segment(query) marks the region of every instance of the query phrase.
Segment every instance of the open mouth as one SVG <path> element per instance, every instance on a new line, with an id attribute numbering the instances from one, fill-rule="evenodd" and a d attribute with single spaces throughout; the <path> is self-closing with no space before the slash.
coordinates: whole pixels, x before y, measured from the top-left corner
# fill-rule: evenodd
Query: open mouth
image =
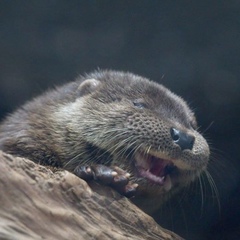
<path id="1" fill-rule="evenodd" d="M 157 157 L 150 154 L 145 153 L 141 152 L 137 152 L 135 155 L 135 166 L 137 170 L 139 176 L 144 178 L 148 180 L 153 183 L 158 184 L 164 187 L 165 190 L 168 191 L 172 188 L 172 181 L 170 175 L 176 168 L 173 163 L 172 161 Z"/>

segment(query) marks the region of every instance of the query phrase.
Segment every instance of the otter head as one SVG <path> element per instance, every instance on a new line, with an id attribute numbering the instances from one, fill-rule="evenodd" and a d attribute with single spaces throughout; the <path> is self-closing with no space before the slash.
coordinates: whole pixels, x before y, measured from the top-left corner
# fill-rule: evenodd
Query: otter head
<path id="1" fill-rule="evenodd" d="M 78 107 L 79 107 L 79 120 L 81 124 L 75 123 L 81 133 L 81 138 L 100 152 L 105 152 L 111 156 L 111 161 L 106 159 L 106 164 L 115 165 L 131 173 L 131 180 L 139 184 L 139 190 L 140 194 L 160 196 L 186 185 L 192 181 L 206 169 L 209 157 L 209 148 L 207 142 L 197 130 L 197 124 L 193 113 L 186 104 L 184 100 L 171 92 L 163 86 L 138 76 L 128 73 L 106 71 L 104 72 L 97 72 L 87 76 L 87 79 L 81 83 L 78 89 L 80 95 Z"/>

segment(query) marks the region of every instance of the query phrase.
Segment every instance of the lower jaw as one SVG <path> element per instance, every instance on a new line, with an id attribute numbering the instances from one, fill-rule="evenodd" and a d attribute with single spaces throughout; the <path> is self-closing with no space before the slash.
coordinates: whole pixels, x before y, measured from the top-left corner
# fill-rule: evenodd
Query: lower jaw
<path id="1" fill-rule="evenodd" d="M 138 177 L 143 178 L 147 181 L 150 183 L 148 184 L 153 184 L 160 188 L 165 190 L 167 192 L 171 190 L 173 186 L 172 181 L 172 179 L 170 175 L 162 176 L 164 177 L 156 176 L 148 171 L 147 171 L 143 169 L 139 169 L 137 170 L 138 174 Z"/>

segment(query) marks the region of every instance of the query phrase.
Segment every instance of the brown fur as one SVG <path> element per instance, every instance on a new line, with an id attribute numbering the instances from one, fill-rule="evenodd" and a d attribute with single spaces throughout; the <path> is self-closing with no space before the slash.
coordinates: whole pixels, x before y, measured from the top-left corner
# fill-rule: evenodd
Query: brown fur
<path id="1" fill-rule="evenodd" d="M 98 71 L 80 78 L 72 82 L 48 92 L 27 103 L 5 119 L 0 126 L 0 149 L 15 155 L 26 157 L 40 164 L 51 165 L 64 168 L 72 172 L 78 164 L 91 164 L 98 163 L 117 166 L 132 174 L 130 180 L 139 184 L 139 192 L 144 196 L 155 198 L 160 202 L 170 193 L 191 182 L 205 170 L 208 162 L 209 154 L 209 149 L 205 140 L 197 130 L 197 126 L 194 114 L 188 107 L 184 100 L 174 94 L 164 87 L 145 78 L 128 73 L 109 71 Z M 139 150 L 157 157 L 171 160 L 177 167 L 177 171 L 173 174 L 171 191 L 165 191 L 162 187 L 136 175 L 134 161 L 135 155 Z M 196 137 L 193 149 L 182 151 L 172 140 L 170 133 L 171 126 Z"/>

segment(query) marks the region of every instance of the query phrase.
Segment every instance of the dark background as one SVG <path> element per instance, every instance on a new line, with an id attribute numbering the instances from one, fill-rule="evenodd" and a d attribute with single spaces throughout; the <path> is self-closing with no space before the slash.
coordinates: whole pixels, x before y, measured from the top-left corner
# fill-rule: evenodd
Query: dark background
<path id="1" fill-rule="evenodd" d="M 239 118 L 240 112 L 240 66 L 240 0 L 224 1 L 153 1 L 124 1 L 98 0 L 81 1 L 69 0 L 13 1 L 1 0 L 0 5 L 0 119 L 30 98 L 42 92 L 46 89 L 74 79 L 78 75 L 100 68 L 130 71 L 160 82 L 185 99 L 196 112 L 200 128 L 204 135 L 208 139 L 212 149 L 210 171 L 217 185 L 220 194 L 221 210 L 218 210 L 217 202 L 207 182 L 204 182 L 203 201 L 200 194 L 190 190 L 183 200 L 170 203 L 155 216 L 159 222 L 189 239 L 240 239 L 240 172 L 239 150 L 240 128 Z"/>

